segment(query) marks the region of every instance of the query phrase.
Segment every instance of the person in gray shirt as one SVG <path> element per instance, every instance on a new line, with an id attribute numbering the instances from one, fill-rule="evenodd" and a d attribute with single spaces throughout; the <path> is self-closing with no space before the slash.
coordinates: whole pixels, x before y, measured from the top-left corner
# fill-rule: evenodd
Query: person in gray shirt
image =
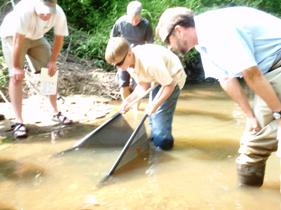
<path id="1" fill-rule="evenodd" d="M 137 1 L 131 1 L 127 6 L 127 14 L 120 17 L 115 23 L 111 31 L 111 37 L 122 37 L 126 39 L 129 43 L 131 47 L 147 43 L 152 43 L 154 40 L 153 31 L 151 26 L 148 20 L 141 16 L 142 6 L 141 2 Z M 134 88 L 136 84 L 127 71 L 118 71 L 117 76 L 120 89 L 120 93 L 123 100 L 131 93 Z"/>

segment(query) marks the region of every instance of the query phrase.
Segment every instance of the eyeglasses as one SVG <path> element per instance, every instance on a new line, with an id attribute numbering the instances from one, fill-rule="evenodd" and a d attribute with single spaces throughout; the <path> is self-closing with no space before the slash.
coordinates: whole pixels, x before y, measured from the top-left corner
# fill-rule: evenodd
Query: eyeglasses
<path id="1" fill-rule="evenodd" d="M 171 28 L 166 38 L 165 42 L 168 44 L 170 44 L 169 41 L 169 37 L 173 34 L 174 30 L 177 25 L 181 25 L 185 23 L 185 21 L 183 20 L 179 20 L 181 21 L 176 22 Z"/>
<path id="2" fill-rule="evenodd" d="M 122 66 L 125 61 L 128 54 L 128 52 L 127 52 L 123 59 L 119 62 L 114 65 L 115 66 L 119 67 Z"/>

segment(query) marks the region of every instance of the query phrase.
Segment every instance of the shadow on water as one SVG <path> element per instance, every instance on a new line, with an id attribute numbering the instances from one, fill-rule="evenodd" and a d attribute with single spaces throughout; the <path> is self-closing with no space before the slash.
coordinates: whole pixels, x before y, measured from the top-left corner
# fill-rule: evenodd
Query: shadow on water
<path id="1" fill-rule="evenodd" d="M 3 132 L 2 131 L 2 136 L 5 136 L 5 139 L 1 142 L 5 143 L 9 143 L 13 142 L 20 143 L 30 143 L 46 141 L 59 139 L 63 141 L 65 141 L 69 139 L 77 138 L 81 137 L 82 134 L 87 134 L 85 133 L 89 132 L 97 127 L 96 125 L 92 125 L 79 123 L 75 123 L 71 125 L 63 125 L 57 124 L 59 125 L 42 126 L 38 126 L 35 124 L 25 124 L 28 129 L 28 131 L 29 137 L 25 139 L 21 139 L 17 140 L 13 137 L 13 132 L 10 130 Z"/>
<path id="2" fill-rule="evenodd" d="M 222 89 L 219 84 L 207 84 L 203 86 L 201 85 L 203 84 L 197 84 L 199 85 L 194 85 L 185 87 L 185 88 L 183 89 L 187 91 L 181 92 L 180 99 L 185 100 L 190 100 L 199 99 L 206 100 L 206 99 L 214 101 L 224 101 L 227 99 L 229 99 L 229 97 Z"/>
<path id="3" fill-rule="evenodd" d="M 0 210 L 16 210 L 16 209 L 7 205 L 0 203 Z"/>
<path id="4" fill-rule="evenodd" d="M 176 159 L 169 154 L 170 152 L 159 151 L 159 149 L 156 149 L 151 143 L 150 147 L 149 152 L 140 156 L 132 161 L 130 163 L 123 166 L 114 174 L 119 175 L 120 175 L 128 173 L 132 173 L 133 171 L 142 170 L 146 170 L 150 165 L 154 164 L 154 160 L 157 155 L 157 163 L 161 164 L 162 163 L 166 163 L 174 160 Z M 143 175 L 141 174 L 140 174 L 141 176 Z"/>
<path id="5" fill-rule="evenodd" d="M 125 183 L 130 181 L 139 179 L 144 177 L 144 175 L 151 175 L 151 173 L 155 173 L 150 169 L 158 165 L 166 164 L 168 163 L 176 160 L 176 158 L 171 155 L 170 152 L 165 152 L 154 147 L 152 143 L 150 145 L 149 151 L 139 156 L 127 164 L 122 166 L 117 170 L 115 172 L 106 182 L 101 182 L 97 184 L 97 187 L 101 188 L 102 187 L 114 184 L 114 183 L 119 182 Z"/>
<path id="6" fill-rule="evenodd" d="M 114 175 L 120 175 L 125 174 L 129 172 L 130 174 L 133 171 L 138 170 L 142 170 L 146 168 L 147 168 L 148 164 L 149 164 L 148 159 L 147 157 L 143 156 L 138 158 L 137 158 L 133 160 L 129 163 L 123 166 L 118 170 L 116 171 Z"/>
<path id="7" fill-rule="evenodd" d="M 176 115 L 185 116 L 189 116 L 193 115 L 205 117 L 211 117 L 216 119 L 225 121 L 229 121 L 233 120 L 233 118 L 232 116 L 228 114 L 228 115 L 223 113 L 213 112 L 207 110 L 203 110 L 187 109 L 181 109 L 179 108 L 175 114 Z"/>
<path id="8" fill-rule="evenodd" d="M 176 140 L 174 151 L 180 151 L 184 152 L 190 157 L 195 159 L 212 161 L 213 160 L 219 160 L 236 156 L 239 146 L 237 142 L 229 141 L 229 139 L 225 139 L 213 137 L 211 137 L 204 139 L 203 138 L 197 139 L 178 138 Z M 214 140 L 210 141 L 211 138 L 214 138 Z"/>
<path id="9" fill-rule="evenodd" d="M 97 184 L 96 186 L 99 188 L 111 185 L 115 183 L 120 181 L 120 179 L 124 182 L 129 181 L 133 179 L 138 179 L 136 178 L 142 177 L 146 170 L 148 169 L 149 165 L 148 157 L 146 156 L 140 156 L 129 162 L 128 164 L 124 165 L 117 170 L 105 181 L 102 179 L 106 176 L 100 177 L 101 178 Z M 129 175 L 134 174 L 133 178 Z M 109 167 L 108 170 L 110 169 Z"/>
<path id="10" fill-rule="evenodd" d="M 181 93 L 180 99 L 185 100 L 189 100 L 200 99 L 205 100 L 220 101 L 224 101 L 229 98 L 229 97 L 225 95 L 226 94 L 222 92 L 221 95 L 215 95 L 218 93 L 211 93 L 211 92 L 208 94 L 204 92 L 205 93 L 201 93 L 200 91 L 193 91 L 188 93 L 182 94 Z"/>
<path id="11" fill-rule="evenodd" d="M 26 163 L 10 159 L 2 158 L 0 156 L 0 175 L 1 175 L 8 179 L 16 181 L 24 181 L 32 180 L 33 178 L 41 176 L 46 174 L 45 170 L 41 167 L 34 164 L 28 163 Z"/>

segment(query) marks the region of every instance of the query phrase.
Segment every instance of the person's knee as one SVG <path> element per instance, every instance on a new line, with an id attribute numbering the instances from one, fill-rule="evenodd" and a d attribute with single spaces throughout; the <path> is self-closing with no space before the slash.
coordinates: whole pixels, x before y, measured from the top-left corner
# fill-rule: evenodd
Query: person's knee
<path id="1" fill-rule="evenodd" d="M 16 87 L 21 86 L 22 86 L 23 80 L 25 78 L 21 78 L 15 79 L 12 77 L 10 77 L 9 80 L 9 85 L 12 86 Z"/>
<path id="2" fill-rule="evenodd" d="M 160 136 L 153 136 L 152 139 L 153 142 L 156 147 L 158 147 L 163 150 L 167 151 L 172 149 L 174 145 L 174 141 L 173 137 L 168 138 L 164 138 Z"/>

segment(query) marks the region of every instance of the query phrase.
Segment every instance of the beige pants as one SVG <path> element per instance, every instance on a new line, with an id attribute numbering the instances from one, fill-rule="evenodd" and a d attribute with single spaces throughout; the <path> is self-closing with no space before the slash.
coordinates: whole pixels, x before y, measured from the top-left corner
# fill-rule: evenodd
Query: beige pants
<path id="1" fill-rule="evenodd" d="M 45 38 L 42 38 L 37 40 L 26 39 L 23 46 L 21 47 L 20 54 L 20 67 L 22 68 L 24 67 L 24 63 L 25 55 L 28 55 L 35 69 L 36 73 L 40 72 L 41 67 L 47 67 L 48 62 L 51 54 L 51 48 L 49 44 Z M 9 76 L 13 76 L 13 64 L 12 57 L 13 41 L 13 37 L 5 37 L 7 38 L 2 38 L 2 44 L 3 54 L 7 65 L 9 69 Z"/>
<path id="2" fill-rule="evenodd" d="M 256 117 L 262 128 L 258 133 L 254 134 L 248 132 L 244 132 L 241 138 L 239 152 L 239 156 L 236 161 L 237 163 L 242 164 L 249 164 L 265 162 L 272 152 L 276 151 L 278 143 L 277 137 L 278 121 L 274 119 L 272 115 L 272 111 L 267 105 L 259 96 L 255 95 L 253 102 L 253 109 Z M 265 76 L 273 87 L 280 100 L 281 98 L 281 67 L 280 67 L 266 74 Z M 281 154 L 281 146 L 280 144 L 278 153 Z"/>

